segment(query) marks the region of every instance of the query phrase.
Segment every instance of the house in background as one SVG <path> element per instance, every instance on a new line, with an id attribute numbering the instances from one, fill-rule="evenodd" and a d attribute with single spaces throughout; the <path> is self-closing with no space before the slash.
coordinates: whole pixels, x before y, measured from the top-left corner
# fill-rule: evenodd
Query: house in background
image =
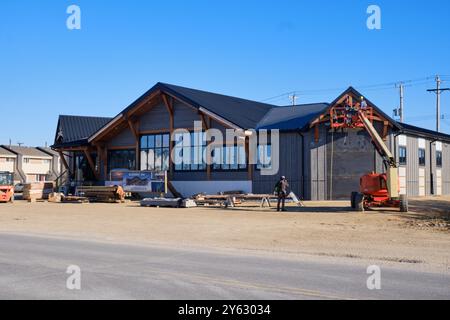
<path id="1" fill-rule="evenodd" d="M 34 147 L 12 146 L 6 146 L 4 145 L 0 147 L 15 156 L 15 167 L 14 171 L 16 179 L 23 183 L 29 183 L 45 181 L 52 181 L 56 179 L 59 173 L 57 161 L 59 164 L 59 158 L 55 158 L 54 153 L 52 154 L 48 151 L 44 151 Z"/>
<path id="2" fill-rule="evenodd" d="M 21 181 L 20 177 L 17 173 L 17 155 L 10 151 L 0 146 L 0 172 L 7 172 L 14 173 L 14 179 L 16 183 L 20 182 Z"/>

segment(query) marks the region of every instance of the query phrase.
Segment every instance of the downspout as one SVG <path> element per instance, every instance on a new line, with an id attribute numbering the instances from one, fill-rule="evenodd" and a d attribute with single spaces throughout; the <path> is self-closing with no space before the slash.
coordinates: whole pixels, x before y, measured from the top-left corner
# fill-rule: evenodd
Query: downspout
<path id="1" fill-rule="evenodd" d="M 433 166 L 433 156 L 432 147 L 433 143 L 437 142 L 438 140 L 435 139 L 435 140 L 430 141 L 430 168 L 430 193 L 431 195 L 435 195 L 434 177 Z M 435 167 L 437 167 L 436 165 Z"/>
<path id="2" fill-rule="evenodd" d="M 306 185 L 305 174 L 305 138 L 303 134 L 299 131 L 298 132 L 302 139 L 302 166 L 301 170 L 302 178 L 302 195 L 303 201 L 305 198 L 305 190 Z"/>

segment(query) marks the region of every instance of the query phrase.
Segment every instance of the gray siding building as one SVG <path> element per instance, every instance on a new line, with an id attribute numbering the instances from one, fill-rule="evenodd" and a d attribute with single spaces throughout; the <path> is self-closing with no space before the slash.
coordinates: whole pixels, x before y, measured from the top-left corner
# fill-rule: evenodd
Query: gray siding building
<path id="1" fill-rule="evenodd" d="M 337 129 L 332 126 L 334 110 L 341 107 L 344 99 L 360 100 L 361 94 L 350 87 L 333 102 L 283 107 L 172 85 L 159 83 L 113 118 L 99 118 L 76 116 L 60 116 L 58 123 L 53 149 L 59 153 L 64 163 L 69 179 L 78 183 L 108 183 L 112 169 L 149 170 L 163 170 L 168 172 L 169 179 L 174 188 L 185 197 L 201 192 L 214 193 L 232 190 L 240 190 L 251 193 L 272 193 L 275 184 L 282 174 L 288 177 L 292 191 L 303 198 L 310 200 L 325 200 L 348 199 L 351 192 L 359 190 L 359 180 L 362 175 L 372 172 L 381 172 L 385 170 L 383 162 L 371 142 L 371 137 L 363 128 Z M 413 196 L 439 195 L 450 194 L 450 135 L 440 133 L 396 122 L 369 100 L 365 100 L 368 106 L 368 116 L 395 156 L 399 165 L 399 171 L 401 192 Z M 257 164 L 250 164 L 250 139 L 247 135 L 242 141 L 226 141 L 222 147 L 215 149 L 212 157 L 223 159 L 232 155 L 237 162 L 228 165 L 219 162 L 190 164 L 174 162 L 170 155 L 174 150 L 177 155 L 177 144 L 169 139 L 179 128 L 191 132 L 191 149 L 193 156 L 203 153 L 209 142 L 201 135 L 194 132 L 194 121 L 201 122 L 203 129 L 215 129 L 221 132 L 231 129 L 247 131 L 255 130 L 258 137 L 258 150 L 265 150 L 264 155 L 257 151 Z M 269 175 L 263 175 L 260 170 L 264 165 L 259 157 L 272 157 L 273 149 L 271 144 L 260 141 L 260 130 L 279 130 L 279 171 Z"/>

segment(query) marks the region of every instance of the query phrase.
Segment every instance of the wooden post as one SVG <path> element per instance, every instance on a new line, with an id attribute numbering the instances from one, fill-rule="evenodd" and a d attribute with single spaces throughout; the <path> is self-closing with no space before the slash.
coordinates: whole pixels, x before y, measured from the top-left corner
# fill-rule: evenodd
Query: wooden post
<path id="1" fill-rule="evenodd" d="M 72 171 L 66 160 L 64 155 L 62 151 L 60 150 L 58 150 L 58 153 L 65 168 L 71 175 Z"/>
<path id="2" fill-rule="evenodd" d="M 169 177 L 171 181 L 173 178 L 173 161 L 171 155 L 172 155 L 173 147 L 172 137 L 174 130 L 174 113 L 173 98 L 169 98 L 166 94 L 162 93 L 162 98 L 167 109 L 169 114 L 170 119 L 169 120 L 169 129 L 170 133 L 169 144 Z"/>
<path id="3" fill-rule="evenodd" d="M 90 167 L 96 178 L 97 180 L 99 177 L 98 173 L 95 167 L 95 164 L 91 156 L 90 151 L 88 148 L 84 148 L 83 151 L 88 161 L 88 163 Z"/>

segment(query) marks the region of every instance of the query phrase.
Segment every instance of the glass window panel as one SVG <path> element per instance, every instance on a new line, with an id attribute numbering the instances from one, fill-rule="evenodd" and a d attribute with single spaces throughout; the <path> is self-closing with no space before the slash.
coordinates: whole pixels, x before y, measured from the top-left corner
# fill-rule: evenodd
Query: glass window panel
<path id="1" fill-rule="evenodd" d="M 147 164 L 148 158 L 148 152 L 146 151 L 141 151 L 141 170 L 146 171 L 144 170 L 148 170 Z"/>
<path id="2" fill-rule="evenodd" d="M 162 168 L 164 172 L 165 171 L 169 170 L 169 162 L 170 152 L 169 148 L 164 148 L 163 151 L 163 164 Z"/>
<path id="3" fill-rule="evenodd" d="M 148 136 L 142 136 L 141 139 L 141 148 L 144 149 L 148 148 Z"/>
<path id="4" fill-rule="evenodd" d="M 169 134 L 165 134 L 164 136 L 163 134 L 163 147 L 169 147 L 170 145 L 170 136 Z"/>
<path id="5" fill-rule="evenodd" d="M 162 149 L 155 149 L 155 170 L 162 170 Z"/>
<path id="6" fill-rule="evenodd" d="M 154 148 L 155 146 L 155 137 L 154 135 L 150 135 L 149 137 L 148 135 L 148 148 Z"/>
<path id="7" fill-rule="evenodd" d="M 154 151 L 155 150 L 152 149 L 148 150 L 148 170 L 155 170 L 155 164 L 154 155 Z"/>
<path id="8" fill-rule="evenodd" d="M 162 146 L 162 135 L 156 135 L 155 138 L 155 148 L 161 148 Z"/>
<path id="9" fill-rule="evenodd" d="M 245 146 L 239 146 L 238 151 L 238 158 L 239 168 L 241 169 L 245 169 L 247 167 L 246 164 L 246 153 Z"/>
<path id="10" fill-rule="evenodd" d="M 198 170 L 198 158 L 197 147 L 191 147 L 191 157 L 190 166 L 190 170 Z"/>

